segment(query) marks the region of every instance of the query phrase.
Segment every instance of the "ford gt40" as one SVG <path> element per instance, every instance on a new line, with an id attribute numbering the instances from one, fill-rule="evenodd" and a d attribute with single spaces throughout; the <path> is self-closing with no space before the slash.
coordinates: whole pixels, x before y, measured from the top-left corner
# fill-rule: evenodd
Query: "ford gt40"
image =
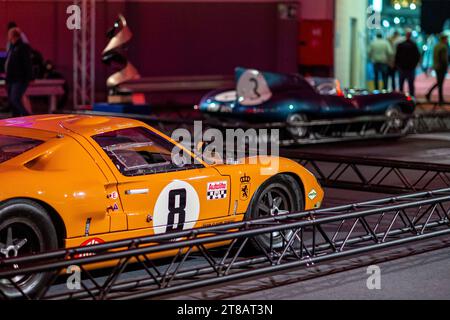
<path id="1" fill-rule="evenodd" d="M 210 163 L 150 126 L 135 120 L 119 118 L 73 115 L 41 115 L 2 120 L 0 126 L 0 259 L 45 252 L 57 249 L 92 245 L 113 241 L 240 221 L 255 218 L 312 209 L 320 207 L 324 193 L 314 176 L 302 166 L 288 159 L 275 158 L 277 165 L 261 171 L 263 164 L 247 162 L 245 158 L 232 164 Z M 23 292 L 31 295 L 45 285 L 49 275 L 41 273 L 13 279 Z M 283 245 L 282 238 L 260 236 L 254 239 L 260 247 Z M 11 282 L 0 282 L 2 292 L 13 296 L 16 291 Z M 181 157 L 173 157 L 173 148 L 183 151 Z"/>

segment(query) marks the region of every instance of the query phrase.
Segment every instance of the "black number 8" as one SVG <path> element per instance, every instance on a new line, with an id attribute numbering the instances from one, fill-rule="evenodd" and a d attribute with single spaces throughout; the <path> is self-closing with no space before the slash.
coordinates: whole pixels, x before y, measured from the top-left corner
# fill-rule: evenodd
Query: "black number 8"
<path id="1" fill-rule="evenodd" d="M 185 222 L 186 216 L 186 189 L 176 189 L 169 192 L 169 197 L 168 210 L 169 210 L 167 227 L 166 232 L 173 231 L 182 231 Z M 175 208 L 177 196 L 179 199 L 179 206 Z M 175 229 L 175 216 L 178 215 L 178 221 Z"/>

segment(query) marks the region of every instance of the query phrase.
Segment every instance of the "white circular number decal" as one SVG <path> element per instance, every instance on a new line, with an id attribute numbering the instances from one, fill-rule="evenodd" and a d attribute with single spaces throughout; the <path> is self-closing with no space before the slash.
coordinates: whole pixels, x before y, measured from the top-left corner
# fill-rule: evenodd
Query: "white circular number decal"
<path id="1" fill-rule="evenodd" d="M 180 231 L 193 228 L 199 216 L 200 206 L 199 198 L 195 189 L 188 182 L 176 180 L 172 182 L 165 187 L 160 194 L 155 204 L 153 222 L 155 235 L 171 231 Z"/>
<path id="2" fill-rule="evenodd" d="M 269 86 L 263 74 L 256 70 L 249 69 L 244 72 L 239 79 L 237 85 L 237 93 L 239 97 L 239 104 L 246 106 L 252 106 L 261 104 L 267 101 L 271 98 L 272 94 L 270 90 Z"/>

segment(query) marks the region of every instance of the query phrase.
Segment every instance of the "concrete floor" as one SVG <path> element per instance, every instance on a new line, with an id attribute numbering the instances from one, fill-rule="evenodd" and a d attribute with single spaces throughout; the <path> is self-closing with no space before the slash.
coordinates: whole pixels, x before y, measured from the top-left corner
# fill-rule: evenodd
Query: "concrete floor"
<path id="1" fill-rule="evenodd" d="M 450 264 L 450 247 L 440 250 L 426 253 L 397 260 L 376 264 L 380 269 L 381 289 L 368 290 L 367 283 L 368 278 L 367 267 L 363 267 L 343 272 L 260 291 L 236 296 L 230 299 L 237 300 L 276 300 L 336 300 L 359 299 L 364 300 L 381 299 L 385 300 L 400 299 L 404 300 L 417 299 L 441 299 L 450 300 L 450 278 L 449 274 Z"/>
<path id="2" fill-rule="evenodd" d="M 390 250 L 314 266 L 291 271 L 217 286 L 182 294 L 169 296 L 165 298 L 173 300 L 274 300 L 388 300 L 394 299 L 407 300 L 427 299 L 432 300 L 450 300 L 450 248 L 432 250 L 436 246 L 448 246 L 450 239 L 445 239 Z M 380 268 L 380 289 L 368 289 L 367 284 L 369 266 L 376 266 Z M 387 261 L 393 257 L 398 258 Z"/>

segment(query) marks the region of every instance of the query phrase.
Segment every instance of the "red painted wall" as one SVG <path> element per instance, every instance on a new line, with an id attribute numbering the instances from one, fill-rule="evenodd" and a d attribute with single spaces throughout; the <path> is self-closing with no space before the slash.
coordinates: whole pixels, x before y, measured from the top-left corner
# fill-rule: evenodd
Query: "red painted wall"
<path id="1" fill-rule="evenodd" d="M 296 71 L 297 21 L 281 21 L 278 16 L 277 3 L 269 1 L 243 3 L 239 2 L 210 2 L 202 3 L 138 1 L 96 1 L 96 42 L 96 88 L 99 93 L 105 93 L 106 76 L 112 72 L 101 64 L 101 52 L 106 44 L 105 33 L 120 12 L 124 13 L 135 36 L 130 44 L 129 58 L 143 76 L 195 75 L 200 74 L 231 74 L 237 65 L 290 72 Z M 0 1 L 0 49 L 6 45 L 6 25 L 8 21 L 15 20 L 28 37 L 32 46 L 43 53 L 44 58 L 52 60 L 56 66 L 66 77 L 71 85 L 72 79 L 72 44 L 73 39 L 72 32 L 66 28 L 66 9 L 73 1 L 22 1 Z"/>
<path id="2" fill-rule="evenodd" d="M 212 4 L 192 3 L 188 4 L 132 3 L 127 5 L 126 16 L 135 18 L 129 20 L 129 25 L 135 36 L 130 49 L 130 57 L 141 73 L 147 76 L 156 75 L 231 74 L 237 65 L 241 65 L 267 69 L 272 69 L 276 67 L 276 50 L 273 46 L 276 40 L 276 27 L 277 13 L 273 4 Z"/>
<path id="3" fill-rule="evenodd" d="M 309 20 L 334 20 L 334 12 L 335 12 L 334 8 L 336 0 L 298 0 L 301 10 L 300 9 L 299 19 L 302 20 L 304 19 Z"/>

